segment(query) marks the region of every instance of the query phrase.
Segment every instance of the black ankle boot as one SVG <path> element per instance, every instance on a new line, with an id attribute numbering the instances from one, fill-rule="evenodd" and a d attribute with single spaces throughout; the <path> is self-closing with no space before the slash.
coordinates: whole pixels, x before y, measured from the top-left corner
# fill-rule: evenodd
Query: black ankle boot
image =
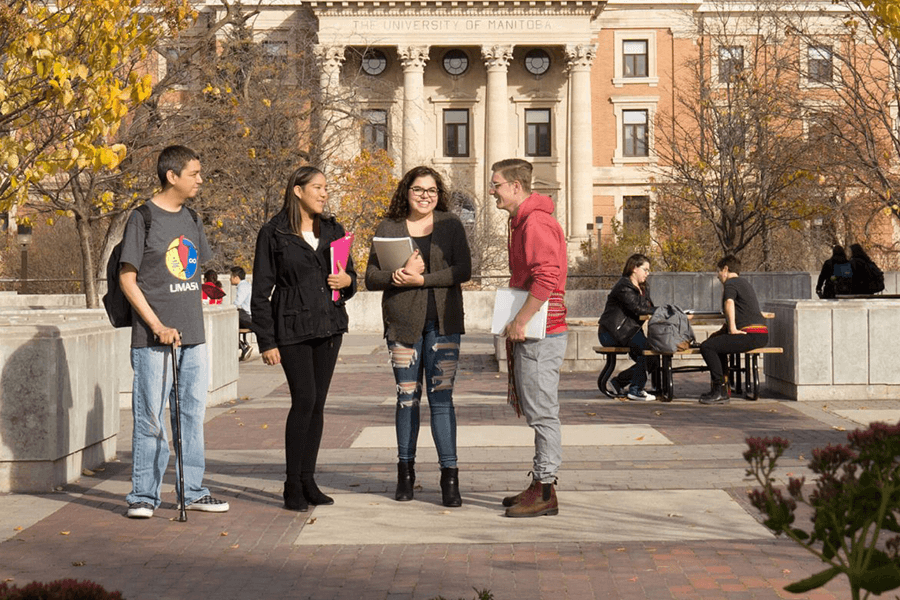
<path id="1" fill-rule="evenodd" d="M 307 501 L 304 497 L 302 484 L 291 482 L 285 482 L 283 495 L 284 503 L 284 508 L 288 510 L 304 512 L 308 511 L 309 506 Z"/>
<path id="2" fill-rule="evenodd" d="M 445 507 L 458 507 L 462 505 L 462 501 L 459 490 L 458 472 L 458 468 L 441 468 L 441 476 L 440 483 L 442 494 L 442 502 Z"/>
<path id="3" fill-rule="evenodd" d="M 320 505 L 333 505 L 335 500 L 331 497 L 321 492 L 312 476 L 308 477 L 304 476 L 302 483 L 303 496 L 309 505 L 317 506 Z"/>
<path id="4" fill-rule="evenodd" d="M 414 460 L 406 462 L 404 461 L 398 461 L 398 477 L 395 498 L 398 501 L 411 501 L 414 497 L 414 492 L 413 490 L 415 482 Z"/>
<path id="5" fill-rule="evenodd" d="M 701 395 L 699 402 L 706 405 L 715 404 L 725 404 L 730 401 L 728 389 L 726 383 L 713 383 L 710 392 Z"/>

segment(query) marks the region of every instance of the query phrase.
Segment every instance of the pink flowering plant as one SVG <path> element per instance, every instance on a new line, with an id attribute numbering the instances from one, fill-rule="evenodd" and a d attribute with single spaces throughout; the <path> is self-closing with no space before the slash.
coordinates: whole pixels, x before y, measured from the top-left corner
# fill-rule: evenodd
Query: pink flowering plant
<path id="1" fill-rule="evenodd" d="M 805 478 L 789 478 L 785 491 L 774 479 L 777 462 L 791 444 L 780 437 L 747 438 L 748 450 L 743 454 L 749 465 L 747 474 L 754 477 L 762 487 L 749 492 L 750 502 L 766 517 L 763 523 L 777 535 L 785 535 L 818 557 L 827 565 L 826 569 L 808 578 L 786 586 L 785 591 L 803 593 L 822 586 L 841 573 L 848 577 L 853 600 L 880 594 L 900 587 L 900 437 L 900 426 L 874 422 L 869 428 L 848 433 L 849 444 L 814 449 L 809 467 L 816 475 L 815 485 L 808 495 L 804 493 Z M 795 526 L 795 514 L 799 503 L 812 508 L 811 529 L 805 530 Z"/>

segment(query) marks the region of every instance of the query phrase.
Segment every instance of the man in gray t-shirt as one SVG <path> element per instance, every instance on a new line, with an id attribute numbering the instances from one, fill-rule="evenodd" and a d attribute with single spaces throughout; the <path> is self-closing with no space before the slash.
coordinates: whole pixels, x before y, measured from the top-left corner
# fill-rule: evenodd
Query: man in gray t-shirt
<path id="1" fill-rule="evenodd" d="M 132 490 L 126 498 L 129 518 L 149 518 L 160 504 L 162 479 L 170 457 L 165 422 L 166 404 L 170 405 L 170 420 L 175 431 L 175 412 L 171 405 L 175 397 L 171 352 L 176 352 L 181 420 L 184 498 L 177 498 L 178 503 L 185 502 L 186 509 L 225 513 L 229 508 L 228 503 L 212 497 L 202 482 L 205 470 L 203 429 L 208 378 L 207 361 L 202 309 L 200 265 L 211 256 L 200 218 L 184 204 L 195 196 L 201 183 L 199 156 L 184 146 L 169 146 L 160 153 L 156 167 L 163 189 L 147 203 L 151 216 L 149 232 L 142 214 L 135 210 L 126 226 L 121 255 L 120 285 L 132 307 L 133 315 L 131 360 L 134 371 L 132 399 L 133 417 L 133 453 Z"/>

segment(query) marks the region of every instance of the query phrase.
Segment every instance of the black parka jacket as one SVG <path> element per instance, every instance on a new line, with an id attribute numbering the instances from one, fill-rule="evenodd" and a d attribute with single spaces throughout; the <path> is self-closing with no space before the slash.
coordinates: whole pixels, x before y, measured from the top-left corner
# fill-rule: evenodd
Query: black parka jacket
<path id="1" fill-rule="evenodd" d="M 632 338 L 642 326 L 640 319 L 641 315 L 648 315 L 654 313 L 654 307 L 648 295 L 643 295 L 628 277 L 622 277 L 615 285 L 609 294 L 605 308 L 599 321 L 599 331 L 605 331 L 613 337 L 619 346 L 628 346 Z"/>
<path id="2" fill-rule="evenodd" d="M 343 303 L 355 294 L 357 277 L 351 258 L 345 268 L 352 281 L 350 286 L 340 290 L 340 300 L 332 301 L 332 291 L 326 282 L 330 272 L 330 243 L 345 235 L 345 229 L 332 217 L 321 217 L 318 249 L 314 250 L 304 239 L 291 231 L 286 213 L 281 211 L 261 228 L 257 238 L 254 262 L 251 302 L 251 314 L 260 352 L 264 352 L 273 348 L 348 332 L 348 317 Z"/>

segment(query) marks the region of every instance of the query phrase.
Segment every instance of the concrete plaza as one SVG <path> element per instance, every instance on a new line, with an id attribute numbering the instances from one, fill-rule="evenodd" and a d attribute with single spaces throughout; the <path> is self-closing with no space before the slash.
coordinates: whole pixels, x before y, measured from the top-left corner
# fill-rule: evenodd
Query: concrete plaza
<path id="1" fill-rule="evenodd" d="M 150 520 L 126 519 L 124 496 L 130 489 L 131 413 L 123 410 L 117 460 L 47 495 L 0 495 L 0 579 L 17 585 L 64 578 L 93 580 L 129 599 L 392 599 L 473 598 L 476 589 L 489 589 L 496 599 L 687 598 L 783 598 L 838 599 L 850 597 L 847 582 L 842 577 L 807 595 L 789 595 L 782 586 L 823 570 L 818 559 L 764 529 L 745 497 L 751 485 L 742 456 L 747 436 L 783 436 L 793 443 L 782 463 L 781 475 L 809 475 L 806 465 L 812 448 L 846 441 L 846 432 L 872 420 L 898 421 L 900 401 L 793 402 L 765 396 L 756 402 L 735 399 L 727 406 L 701 407 L 695 399 L 707 385 L 703 373 L 676 377 L 676 400 L 671 404 L 622 402 L 604 398 L 596 389 L 596 373 L 564 373 L 560 387 L 565 462 L 559 477 L 559 516 L 514 520 L 504 518 L 499 499 L 526 486 L 533 448 L 531 432 L 506 404 L 506 376 L 496 372 L 491 336 L 481 333 L 466 335 L 456 388 L 462 508 L 448 509 L 440 505 L 439 472 L 423 402 L 415 501 L 395 503 L 394 385 L 383 341 L 378 335 L 347 335 L 329 398 L 317 481 L 337 502 L 299 514 L 282 509 L 283 427 L 290 401 L 281 368 L 264 366 L 258 357 L 240 365 L 239 399 L 207 410 L 207 486 L 232 505 L 228 514 L 188 513 L 188 523 L 175 522 L 174 472 L 168 473 L 161 507 Z"/>

